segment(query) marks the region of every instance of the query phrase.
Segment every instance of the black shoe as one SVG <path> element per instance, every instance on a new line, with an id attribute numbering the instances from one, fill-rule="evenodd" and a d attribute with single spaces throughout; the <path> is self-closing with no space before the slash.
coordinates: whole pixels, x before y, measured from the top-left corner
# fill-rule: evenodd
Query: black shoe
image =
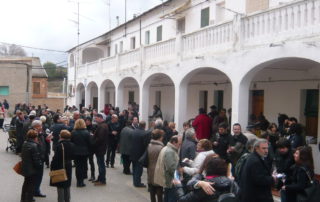
<path id="1" fill-rule="evenodd" d="M 109 164 L 106 164 L 106 167 L 109 168 Z"/>
<path id="2" fill-rule="evenodd" d="M 141 184 L 134 187 L 141 188 L 145 188 L 147 186 L 145 184 L 141 183 Z"/>
<path id="3" fill-rule="evenodd" d="M 95 181 L 95 177 L 94 176 L 90 176 L 92 177 L 87 181 Z"/>
<path id="4" fill-rule="evenodd" d="M 38 194 L 35 194 L 34 197 L 40 197 L 45 198 L 47 196 L 41 193 Z"/>
<path id="5" fill-rule="evenodd" d="M 111 165 L 111 168 L 114 168 L 114 165 Z"/>
<path id="6" fill-rule="evenodd" d="M 86 185 L 87 184 L 81 183 L 76 186 L 78 187 L 85 187 Z"/>

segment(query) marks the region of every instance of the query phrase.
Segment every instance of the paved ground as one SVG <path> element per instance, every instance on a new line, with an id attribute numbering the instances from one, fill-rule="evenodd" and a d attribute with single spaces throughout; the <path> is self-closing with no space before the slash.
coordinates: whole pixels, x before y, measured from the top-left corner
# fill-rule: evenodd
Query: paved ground
<path id="1" fill-rule="evenodd" d="M 85 181 L 86 187 L 82 188 L 77 188 L 73 170 L 73 176 L 71 190 L 71 201 L 88 202 L 122 202 L 126 201 L 135 202 L 145 202 L 149 201 L 149 196 L 146 188 L 134 188 L 132 185 L 132 176 L 122 175 L 122 165 L 119 164 L 119 154 L 117 157 L 115 168 L 107 168 L 107 186 L 103 187 L 95 187 L 91 182 Z M 23 177 L 15 173 L 12 169 L 15 163 L 19 161 L 19 157 L 11 152 L 6 152 L 5 150 L 8 136 L 1 129 L 0 134 L 0 173 L 1 177 L 0 192 L 0 202 L 18 202 L 20 199 L 21 189 L 23 181 Z M 45 198 L 36 198 L 36 202 L 50 202 L 57 201 L 56 187 L 49 187 L 49 178 L 48 174 L 49 170 L 45 168 L 43 181 L 41 187 L 41 191 L 48 196 Z M 142 178 L 142 182 L 146 183 L 146 169 Z"/>

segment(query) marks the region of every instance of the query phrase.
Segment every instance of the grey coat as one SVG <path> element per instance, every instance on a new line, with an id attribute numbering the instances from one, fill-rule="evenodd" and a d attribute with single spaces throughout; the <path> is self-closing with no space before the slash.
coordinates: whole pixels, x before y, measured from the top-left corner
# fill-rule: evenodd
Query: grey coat
<path id="1" fill-rule="evenodd" d="M 131 126 L 125 126 L 127 127 L 123 128 L 120 134 L 120 153 L 124 155 L 130 155 L 132 140 L 132 136 L 133 128 L 132 130 Z"/>

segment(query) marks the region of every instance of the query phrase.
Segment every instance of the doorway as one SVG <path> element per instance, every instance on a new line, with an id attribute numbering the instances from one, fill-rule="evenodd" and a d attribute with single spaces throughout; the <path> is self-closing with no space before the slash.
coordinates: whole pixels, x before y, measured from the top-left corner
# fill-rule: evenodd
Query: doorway
<path id="1" fill-rule="evenodd" d="M 250 112 L 249 116 L 250 115 L 255 115 L 255 117 L 259 117 L 262 114 L 264 114 L 264 90 L 251 90 L 250 93 L 250 99 L 251 109 L 249 106 Z"/>

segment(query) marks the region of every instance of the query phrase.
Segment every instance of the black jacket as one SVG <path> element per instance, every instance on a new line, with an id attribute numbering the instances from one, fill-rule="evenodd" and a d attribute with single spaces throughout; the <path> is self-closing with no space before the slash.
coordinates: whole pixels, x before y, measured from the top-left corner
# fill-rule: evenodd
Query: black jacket
<path id="1" fill-rule="evenodd" d="M 232 136 L 228 133 L 226 133 L 222 135 L 220 133 L 218 139 L 217 138 L 218 145 L 214 147 L 214 150 L 221 158 L 226 159 L 227 159 L 227 150 L 232 142 Z"/>
<path id="2" fill-rule="evenodd" d="M 109 130 L 109 142 L 110 144 L 114 144 L 118 143 L 119 139 L 120 139 L 119 136 L 120 138 L 121 126 L 119 122 L 112 123 L 111 120 L 108 124 Z M 116 131 L 117 133 L 117 135 L 113 135 L 112 132 L 112 131 Z"/>
<path id="3" fill-rule="evenodd" d="M 37 143 L 33 140 L 29 139 L 25 141 L 22 147 L 21 157 L 22 159 L 22 174 L 23 176 L 28 177 L 36 174 L 40 171 L 42 164 L 38 147 L 38 143 Z"/>
<path id="4" fill-rule="evenodd" d="M 54 150 L 56 146 L 57 145 L 60 138 L 59 136 L 62 129 L 63 130 L 68 130 L 68 128 L 65 124 L 61 123 L 57 123 L 53 124 L 50 130 L 52 131 L 52 132 L 53 139 L 52 137 L 53 144 L 53 148 L 52 146 L 53 150 Z"/>
<path id="5" fill-rule="evenodd" d="M 125 126 L 127 127 L 123 128 L 120 134 L 120 153 L 124 155 L 130 155 L 131 151 L 132 141 L 132 134 L 134 130 L 129 126 Z"/>
<path id="6" fill-rule="evenodd" d="M 181 185 L 176 186 L 176 194 L 178 197 L 178 202 L 217 202 L 219 196 L 225 193 L 230 193 L 232 186 L 232 193 L 234 193 L 237 197 L 238 193 L 238 189 L 239 191 L 237 184 L 227 177 L 223 176 L 216 177 L 209 179 L 205 179 L 201 174 L 197 174 L 188 182 L 187 187 L 192 190 L 186 194 L 185 193 L 183 188 Z M 215 193 L 212 195 L 207 195 L 201 188 L 199 189 L 194 189 L 194 187 L 193 187 L 199 180 L 203 180 L 214 183 L 213 188 L 215 189 Z"/>
<path id="7" fill-rule="evenodd" d="M 62 140 L 57 144 L 56 151 L 52 159 L 51 166 L 51 170 L 58 170 L 63 168 L 63 162 L 62 143 L 64 147 L 64 153 L 65 167 L 67 175 L 68 181 L 52 184 L 50 180 L 50 184 L 51 186 L 62 187 L 69 187 L 71 186 L 72 176 L 72 164 L 71 160 L 75 159 L 74 158 L 74 149 L 75 149 L 74 145 L 71 141 L 67 140 Z"/>
<path id="8" fill-rule="evenodd" d="M 93 138 L 93 150 L 95 154 L 99 156 L 101 155 L 105 155 L 106 153 L 107 146 L 108 140 L 109 131 L 108 126 L 105 122 L 101 122 L 103 123 L 99 123 L 97 128 L 95 131 Z"/>
<path id="9" fill-rule="evenodd" d="M 89 154 L 89 149 L 91 146 L 91 142 L 90 135 L 87 129 L 76 129 L 72 131 L 71 142 L 73 142 L 75 146 L 74 155 L 79 156 L 88 156 Z"/>
<path id="10" fill-rule="evenodd" d="M 271 175 L 271 169 L 268 165 L 265 160 L 263 160 L 256 152 L 252 152 L 254 153 L 250 154 L 242 170 L 241 175 L 240 187 L 241 191 L 241 202 L 273 202 L 273 196 L 272 198 L 271 188 L 274 183 L 273 177 Z"/>
<path id="11" fill-rule="evenodd" d="M 307 176 L 307 171 L 309 175 L 312 179 L 314 175 L 315 174 L 311 170 L 304 166 L 299 166 L 295 164 L 291 167 L 292 171 L 292 174 L 291 179 L 289 175 L 287 181 L 291 181 L 288 183 L 287 182 L 285 187 L 286 187 L 285 191 L 287 199 L 287 201 L 296 201 L 297 194 L 302 193 L 304 193 L 304 189 L 311 185 L 308 175 Z"/>
<path id="12" fill-rule="evenodd" d="M 140 128 L 136 128 L 138 129 L 133 130 L 132 134 L 132 138 L 131 139 L 132 143 L 130 157 L 132 161 L 138 161 L 141 156 L 142 156 L 146 149 L 147 145 L 147 136 L 148 132 L 145 130 Z"/>

